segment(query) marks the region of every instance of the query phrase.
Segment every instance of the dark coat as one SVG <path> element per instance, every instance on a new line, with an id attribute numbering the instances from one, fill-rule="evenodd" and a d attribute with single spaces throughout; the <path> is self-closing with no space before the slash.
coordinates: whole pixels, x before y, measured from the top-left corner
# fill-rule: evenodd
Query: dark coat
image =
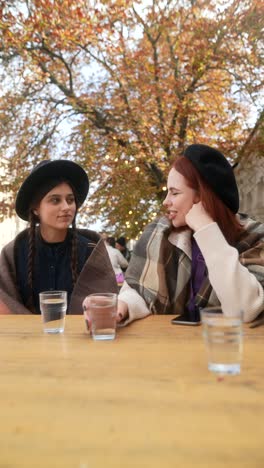
<path id="1" fill-rule="evenodd" d="M 89 257 L 85 263 L 79 275 L 76 283 L 72 292 L 70 303 L 68 309 L 68 314 L 82 314 L 82 302 L 87 295 L 98 292 L 117 292 L 117 285 L 115 276 L 104 242 L 96 232 L 88 230 L 77 230 L 82 236 L 87 237 L 92 245 L 93 249 Z M 17 237 L 2 249 L 0 257 L 0 301 L 5 304 L 12 313 L 17 314 L 28 314 L 34 312 L 33 306 L 26 306 L 23 302 L 18 286 L 15 259 L 15 247 L 20 238 L 24 236 L 27 230 L 20 233 Z"/>

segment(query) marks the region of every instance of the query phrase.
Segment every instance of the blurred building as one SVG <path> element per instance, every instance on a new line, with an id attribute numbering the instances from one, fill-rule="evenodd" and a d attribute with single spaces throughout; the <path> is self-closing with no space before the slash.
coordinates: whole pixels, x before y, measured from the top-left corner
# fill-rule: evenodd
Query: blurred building
<path id="1" fill-rule="evenodd" d="M 26 227 L 27 223 L 23 221 L 16 216 L 14 216 L 10 218 L 6 218 L 3 222 L 0 223 L 0 249 L 1 251 L 2 247 L 12 240 L 16 235 Z"/>
<path id="2" fill-rule="evenodd" d="M 254 128 L 248 138 L 239 156 L 238 164 L 235 170 L 236 179 L 238 184 L 240 196 L 240 207 L 239 211 L 249 214 L 251 217 L 264 222 L 264 113 L 263 111 Z"/>
<path id="3" fill-rule="evenodd" d="M 0 249 L 14 238 L 19 232 L 25 228 L 27 223 L 23 221 L 16 216 L 11 214 L 9 206 L 10 206 L 10 194 L 6 188 L 8 185 L 7 161 L 3 158 L 0 158 L 0 170 L 1 184 L 0 199 L 1 211 L 5 214 L 5 218 L 0 224 Z"/>

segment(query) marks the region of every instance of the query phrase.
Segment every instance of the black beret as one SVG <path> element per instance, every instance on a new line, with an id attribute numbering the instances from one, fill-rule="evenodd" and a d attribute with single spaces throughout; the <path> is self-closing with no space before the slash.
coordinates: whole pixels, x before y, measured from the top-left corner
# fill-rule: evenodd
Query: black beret
<path id="1" fill-rule="evenodd" d="M 201 144 L 193 144 L 188 146 L 184 152 L 184 156 L 188 158 L 205 181 L 214 192 L 232 212 L 237 213 L 239 206 L 239 194 L 237 185 L 232 167 L 221 152 L 209 146 Z"/>

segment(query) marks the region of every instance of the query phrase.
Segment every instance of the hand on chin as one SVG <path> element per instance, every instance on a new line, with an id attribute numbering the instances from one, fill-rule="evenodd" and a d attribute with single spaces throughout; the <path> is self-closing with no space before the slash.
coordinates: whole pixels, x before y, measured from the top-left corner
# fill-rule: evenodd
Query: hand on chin
<path id="1" fill-rule="evenodd" d="M 203 206 L 201 202 L 197 202 L 199 203 L 194 204 L 185 217 L 187 225 L 195 232 L 204 227 L 214 222 L 213 220 L 206 211 Z"/>

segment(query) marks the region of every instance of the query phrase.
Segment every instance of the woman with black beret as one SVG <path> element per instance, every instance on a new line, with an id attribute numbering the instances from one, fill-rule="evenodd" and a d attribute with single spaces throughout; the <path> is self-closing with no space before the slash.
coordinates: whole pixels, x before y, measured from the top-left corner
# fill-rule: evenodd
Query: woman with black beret
<path id="1" fill-rule="evenodd" d="M 68 306 L 67 313 L 74 314 L 82 314 L 82 301 L 86 295 L 96 292 L 116 292 L 117 288 L 115 276 L 103 241 L 95 231 L 77 229 L 75 223 L 78 208 L 82 205 L 86 198 L 89 187 L 88 176 L 81 166 L 69 160 L 43 161 L 35 167 L 22 184 L 18 192 L 16 200 L 16 211 L 19 217 L 29 222 L 29 228 L 23 231 L 12 241 L 2 249 L 0 260 L 0 313 L 26 314 L 31 313 L 40 314 L 39 301 L 39 292 L 49 290 L 66 290 L 68 294 Z"/>
<path id="2" fill-rule="evenodd" d="M 119 320 L 125 323 L 152 314 L 180 314 L 184 321 L 195 322 L 199 321 L 199 307 L 222 305 L 223 314 L 237 316 L 242 312 L 245 323 L 254 320 L 264 309 L 264 225 L 251 219 L 246 215 L 238 214 L 239 204 L 239 195 L 232 167 L 221 152 L 206 145 L 194 144 L 189 146 L 181 157 L 176 158 L 169 173 L 167 186 L 168 191 L 164 204 L 167 214 L 148 225 L 136 245 L 126 272 L 126 280 L 119 294 Z"/>

